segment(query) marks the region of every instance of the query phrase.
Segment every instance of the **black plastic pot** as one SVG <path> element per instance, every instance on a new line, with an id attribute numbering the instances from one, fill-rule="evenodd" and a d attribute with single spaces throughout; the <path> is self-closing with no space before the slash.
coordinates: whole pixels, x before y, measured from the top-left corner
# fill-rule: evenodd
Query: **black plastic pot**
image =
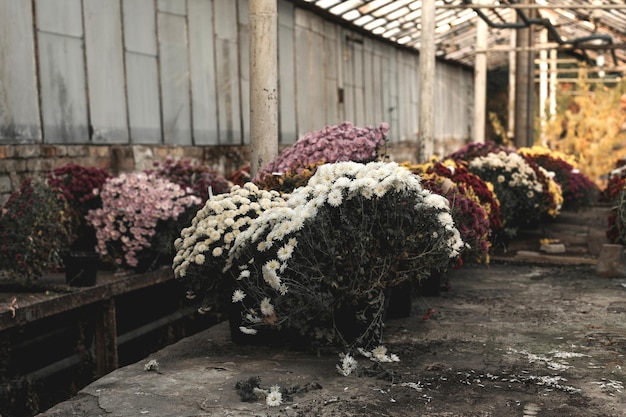
<path id="1" fill-rule="evenodd" d="M 64 257 L 65 273 L 67 284 L 74 287 L 83 287 L 94 286 L 97 281 L 97 272 L 99 264 L 100 256 L 97 252 L 72 252 Z"/>

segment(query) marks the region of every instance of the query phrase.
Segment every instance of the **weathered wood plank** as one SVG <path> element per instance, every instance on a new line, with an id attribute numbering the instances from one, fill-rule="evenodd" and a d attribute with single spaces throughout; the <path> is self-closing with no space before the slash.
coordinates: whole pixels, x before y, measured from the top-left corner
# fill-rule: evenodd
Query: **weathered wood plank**
<path id="1" fill-rule="evenodd" d="M 323 49 L 324 39 L 319 32 L 311 30 L 312 25 L 319 24 L 317 16 L 307 14 L 306 16 L 296 19 L 296 45 L 295 49 L 296 57 L 296 72 L 297 106 L 299 137 L 309 132 L 321 129 L 325 126 L 325 111 L 323 104 L 325 99 L 324 59 L 324 53 Z M 296 10 L 296 15 L 301 14 Z M 299 22 L 304 23 L 302 26 Z"/>
<path id="2" fill-rule="evenodd" d="M 162 142 L 159 89 L 158 66 L 156 57 L 127 52 L 126 59 L 127 90 L 130 133 L 130 139 L 133 144 L 158 144 Z"/>
<path id="3" fill-rule="evenodd" d="M 192 143 L 189 74 L 189 61 L 187 45 L 187 31 L 185 18 L 174 14 L 158 13 L 160 79 L 162 95 L 162 119 L 164 144 L 189 145 Z"/>
<path id="4" fill-rule="evenodd" d="M 238 26 L 239 30 L 238 35 L 239 57 L 239 83 L 241 102 L 241 117 L 242 135 L 243 143 L 250 144 L 250 50 L 250 36 L 249 13 L 249 0 L 238 0 Z"/>
<path id="5" fill-rule="evenodd" d="M 356 59 L 355 54 L 354 43 L 345 40 L 351 36 L 351 32 L 346 30 L 341 30 L 340 34 L 343 50 L 343 62 L 342 69 L 343 77 L 344 99 L 345 119 L 356 124 L 356 105 L 355 101 L 356 97 L 355 86 L 355 78 L 354 74 L 356 65 L 355 61 Z"/>
<path id="6" fill-rule="evenodd" d="M 398 86 L 397 60 L 398 52 L 394 50 L 385 49 L 383 58 L 385 63 L 383 74 L 383 108 L 386 116 L 384 120 L 390 124 L 390 130 L 388 138 L 391 141 L 396 141 L 400 139 L 399 119 Z"/>
<path id="7" fill-rule="evenodd" d="M 418 70 L 418 66 L 411 55 L 400 51 L 399 56 L 398 72 L 399 76 L 398 90 L 399 104 L 399 132 L 401 140 L 415 140 L 419 128 L 418 123 L 418 82 L 417 78 Z"/>
<path id="8" fill-rule="evenodd" d="M 216 65 L 216 73 L 218 105 L 219 139 L 220 144 L 242 144 L 241 121 L 240 88 L 239 83 L 239 58 L 237 34 L 237 3 L 233 1 L 219 1 L 214 3 L 214 15 L 220 17 L 215 19 Z"/>
<path id="9" fill-rule="evenodd" d="M 385 122 L 389 119 L 384 106 L 383 99 L 384 92 L 383 85 L 383 78 L 385 62 L 380 42 L 376 42 L 374 46 L 374 58 L 373 71 L 375 82 L 373 89 L 373 94 L 376 101 L 374 106 L 374 119 L 376 123 Z"/>
<path id="10" fill-rule="evenodd" d="M 127 143 L 129 139 L 128 130 L 124 72 L 121 18 L 120 2 L 93 0 L 84 0 L 85 36 L 85 44 L 88 78 L 88 90 L 90 123 L 92 127 L 92 143 Z"/>
<path id="11" fill-rule="evenodd" d="M 33 57 L 35 52 L 34 47 L 33 22 L 31 2 L 18 2 L 10 0 L 0 0 L 0 63 L 0 122 L 0 143 L 7 142 L 38 142 L 42 139 L 39 114 L 40 112 L 38 98 L 35 63 Z"/>
<path id="12" fill-rule="evenodd" d="M 158 11 L 168 13 L 184 16 L 187 14 L 186 0 L 158 0 Z"/>
<path id="13" fill-rule="evenodd" d="M 189 0 L 188 5 L 189 17 L 188 15 L 189 32 L 190 66 L 193 133 L 194 145 L 215 145 L 219 143 L 218 116 L 215 76 L 216 78 L 215 61 L 214 28 L 214 20 L 212 4 L 205 0 Z"/>
<path id="14" fill-rule="evenodd" d="M 354 113 L 355 111 L 353 122 L 358 126 L 363 126 L 367 124 L 365 118 L 365 98 L 364 87 L 365 89 L 364 80 L 364 54 L 363 41 L 359 42 L 353 42 L 353 48 L 354 70 L 353 76 L 354 94 Z M 350 34 L 352 36 L 359 39 L 363 39 L 362 35 Z"/>
<path id="15" fill-rule="evenodd" d="M 42 31 L 65 35 L 75 37 L 83 37 L 83 31 L 81 0 L 37 0 L 36 3 L 37 28 Z"/>
<path id="16" fill-rule="evenodd" d="M 379 42 L 367 39 L 365 39 L 364 50 L 364 76 L 365 112 L 366 125 L 377 125 L 382 122 L 387 120 L 383 110 L 383 90 L 382 85 L 383 63 L 381 52 L 379 48 Z"/>
<path id="17" fill-rule="evenodd" d="M 339 30 L 336 25 L 330 22 L 324 22 L 324 61 L 325 91 L 325 98 L 323 106 L 325 111 L 324 118 L 325 125 L 334 125 L 344 121 L 339 117 L 338 110 L 339 67 L 340 65 L 340 58 L 338 51 L 337 39 Z"/>
<path id="18" fill-rule="evenodd" d="M 294 7 L 291 3 L 285 2 L 279 2 L 278 7 L 278 34 L 279 96 L 279 127 L 280 143 L 285 144 L 292 144 L 297 140 L 298 136 L 297 130 L 296 101 L 294 39 Z"/>
<path id="19" fill-rule="evenodd" d="M 43 124 L 43 136 L 46 143 L 85 143 L 89 141 L 86 92 L 85 71 L 83 52 L 83 43 L 81 39 L 58 35 L 40 31 L 38 42 L 41 95 L 41 105 Z"/>
<path id="20" fill-rule="evenodd" d="M 233 41 L 237 41 L 238 32 L 237 29 L 237 2 L 232 0 L 224 1 L 216 0 L 218 1 L 214 1 L 214 12 L 216 17 L 215 22 L 215 32 L 217 37 L 221 39 L 225 39 Z"/>
<path id="21" fill-rule="evenodd" d="M 322 129 L 327 124 L 326 111 L 326 74 L 328 62 L 327 59 L 327 52 L 325 49 L 325 20 L 319 16 L 310 14 L 310 31 L 308 39 L 309 45 L 309 61 L 312 65 L 308 68 L 309 76 L 309 86 L 311 102 L 307 103 L 312 117 L 309 131 Z"/>
<path id="22" fill-rule="evenodd" d="M 155 56 L 157 55 L 156 20 L 156 16 L 154 0 L 123 0 L 124 39 L 126 51 L 135 52 Z"/>

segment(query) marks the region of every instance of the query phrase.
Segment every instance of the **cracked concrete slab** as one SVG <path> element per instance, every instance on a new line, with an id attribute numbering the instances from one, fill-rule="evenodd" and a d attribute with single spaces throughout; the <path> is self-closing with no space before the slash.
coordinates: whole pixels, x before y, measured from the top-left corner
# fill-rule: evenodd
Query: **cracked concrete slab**
<path id="1" fill-rule="evenodd" d="M 425 417 L 454 416 L 479 416 L 626 417 L 626 321 L 625 308 L 626 290 L 623 280 L 597 277 L 592 266 L 519 265 L 503 263 L 452 271 L 449 275 L 451 290 L 438 297 L 415 298 L 410 317 L 388 320 L 385 341 L 388 350 L 401 358 L 399 363 L 377 365 L 364 357 L 357 357 L 360 372 L 344 377 L 335 370 L 340 358 L 335 354 L 315 355 L 279 347 L 234 345 L 231 341 L 227 322 L 220 324 L 165 348 L 136 363 L 116 370 L 84 388 L 77 396 L 42 413 L 39 417 L 214 416 L 397 416 L 417 415 Z M 268 407 L 262 397 L 252 402 L 243 402 L 235 389 L 236 383 L 254 376 L 261 377 L 261 387 L 317 387 L 299 391 L 277 407 Z M 436 313 L 424 321 L 424 312 L 433 308 Z"/>

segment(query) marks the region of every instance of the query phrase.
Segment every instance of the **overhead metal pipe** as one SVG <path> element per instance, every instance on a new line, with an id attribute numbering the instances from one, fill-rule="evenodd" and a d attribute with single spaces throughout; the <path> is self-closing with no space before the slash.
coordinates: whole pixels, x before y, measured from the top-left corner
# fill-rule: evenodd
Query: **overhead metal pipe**
<path id="1" fill-rule="evenodd" d="M 594 41 L 606 42 L 606 49 L 610 50 L 614 64 L 617 65 L 618 63 L 614 48 L 610 48 L 613 43 L 613 38 L 607 34 L 596 34 L 570 39 L 566 39 L 561 36 L 556 28 L 549 19 L 535 18 L 528 17 L 522 8 L 514 7 L 518 20 L 515 22 L 507 22 L 501 23 L 492 21 L 481 9 L 481 5 L 472 3 L 472 0 L 463 0 L 464 5 L 469 6 L 476 12 L 479 17 L 483 20 L 491 27 L 499 29 L 512 29 L 521 30 L 529 27 L 532 25 L 539 25 L 545 27 L 548 31 L 551 38 L 561 46 L 569 45 L 582 50 L 581 59 L 585 59 L 588 63 L 595 63 L 586 54 L 583 49 L 587 49 L 587 43 Z M 531 8 L 530 12 L 534 14 L 539 7 Z M 523 3 L 524 6 L 530 6 L 530 4 Z"/>

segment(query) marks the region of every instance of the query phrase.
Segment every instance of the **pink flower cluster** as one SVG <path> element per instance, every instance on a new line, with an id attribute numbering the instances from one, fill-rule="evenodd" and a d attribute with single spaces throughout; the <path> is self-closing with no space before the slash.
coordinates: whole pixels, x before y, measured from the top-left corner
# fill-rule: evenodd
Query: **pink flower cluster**
<path id="1" fill-rule="evenodd" d="M 389 127 L 388 123 L 382 123 L 377 127 L 368 126 L 363 128 L 354 126 L 351 122 L 346 121 L 338 125 L 327 126 L 321 130 L 305 134 L 296 143 L 279 154 L 277 158 L 260 171 L 253 182 L 257 181 L 265 175 L 276 173 L 284 173 L 290 170 L 295 170 L 299 173 L 309 165 L 314 165 L 321 161 L 329 163 L 348 161 L 361 162 L 369 162 L 376 159 L 378 149 L 385 144 Z"/>
<path id="2" fill-rule="evenodd" d="M 131 267 L 137 266 L 138 261 L 137 256 L 140 251 L 151 247 L 151 238 L 158 232 L 156 224 L 160 221 L 174 221 L 191 206 L 200 204 L 200 198 L 186 193 L 180 186 L 154 174 L 138 173 L 131 173 L 108 179 L 101 190 L 102 208 L 90 210 L 87 216 L 87 221 L 95 228 L 98 242 L 96 250 L 103 256 L 109 255 L 115 258 L 115 262 L 119 265 L 125 264 Z"/>

